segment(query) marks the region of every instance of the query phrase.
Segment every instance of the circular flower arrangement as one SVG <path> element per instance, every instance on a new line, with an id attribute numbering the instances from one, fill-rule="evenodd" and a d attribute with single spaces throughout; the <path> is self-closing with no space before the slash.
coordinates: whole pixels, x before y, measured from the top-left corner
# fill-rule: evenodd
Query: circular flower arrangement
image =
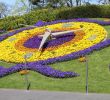
<path id="1" fill-rule="evenodd" d="M 48 64 L 53 63 L 61 61 L 74 59 L 85 55 L 93 51 L 93 50 L 97 50 L 110 45 L 110 40 L 106 40 L 107 34 L 106 30 L 100 25 L 98 21 L 90 20 L 88 20 L 88 23 L 86 18 L 84 22 L 84 19 L 76 19 L 72 20 L 62 20 L 50 22 L 44 22 L 46 23 L 40 22 L 34 25 L 40 27 L 31 27 L 19 30 L 18 30 L 7 35 L 1 36 L 0 39 L 1 40 L 0 45 L 1 49 L 0 50 L 0 60 L 7 61 L 5 62 L 23 63 L 21 64 L 17 64 L 17 65 L 7 69 L 2 67 L 0 67 L 0 77 L 2 77 L 11 73 L 17 72 L 23 70 L 24 70 L 25 55 L 27 58 L 28 65 L 27 70 L 33 70 L 38 72 L 46 76 L 50 77 L 61 78 L 65 78 L 79 76 L 79 74 L 72 72 L 64 72 L 57 70 L 45 65 Z M 58 32 L 63 31 L 74 30 L 82 28 L 82 30 L 68 33 L 64 35 L 54 36 L 55 39 L 54 39 L 47 41 L 43 47 L 43 50 L 41 51 L 38 50 L 40 44 L 42 39 L 39 35 L 44 34 L 46 28 L 50 29 L 53 32 Z M 108 22 L 107 22 L 103 22 L 105 26 L 105 23 L 108 25 Z M 95 23 L 90 23 L 93 22 Z"/>

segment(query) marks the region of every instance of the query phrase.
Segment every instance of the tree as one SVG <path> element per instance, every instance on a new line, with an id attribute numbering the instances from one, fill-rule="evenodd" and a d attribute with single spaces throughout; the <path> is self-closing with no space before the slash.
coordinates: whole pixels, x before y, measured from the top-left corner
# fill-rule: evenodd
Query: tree
<path id="1" fill-rule="evenodd" d="M 8 9 L 7 5 L 5 3 L 1 2 L 0 3 L 0 18 L 5 17 L 6 17 L 7 14 L 6 13 Z"/>
<path id="2" fill-rule="evenodd" d="M 36 5 L 41 1 L 39 0 L 29 0 L 29 2 L 30 2 L 34 5 Z"/>
<path id="3" fill-rule="evenodd" d="M 72 8 L 73 5 L 73 0 L 69 0 Z"/>
<path id="4" fill-rule="evenodd" d="M 15 4 L 11 7 L 10 15 L 13 16 L 19 15 L 23 15 L 24 13 L 28 13 L 29 12 L 31 8 L 30 8 L 28 0 L 16 0 Z"/>
<path id="5" fill-rule="evenodd" d="M 98 0 L 99 3 L 104 4 L 110 4 L 110 0 Z"/>
<path id="6" fill-rule="evenodd" d="M 65 0 L 65 2 L 68 7 L 72 7 L 73 5 L 73 0 Z"/>
<path id="7" fill-rule="evenodd" d="M 51 4 L 51 7 L 55 8 L 65 6 L 72 7 L 73 5 L 73 0 L 47 0 L 47 2 L 50 6 Z"/>
<path id="8" fill-rule="evenodd" d="M 76 6 L 81 6 L 83 1 L 84 0 L 75 0 L 76 4 Z"/>
<path id="9" fill-rule="evenodd" d="M 78 6 L 81 6 L 83 4 L 87 5 L 91 3 L 88 2 L 91 0 L 29 0 L 29 3 L 30 1 L 32 5 L 37 5 L 35 6 L 41 5 L 39 6 L 44 7 L 44 3 L 47 7 L 51 7 L 56 8 L 65 6 L 69 7 L 73 7 L 75 3 L 77 7 Z"/>
<path id="10" fill-rule="evenodd" d="M 32 9 L 36 7 L 40 7 L 40 8 L 45 6 L 45 2 L 46 4 L 47 0 L 28 0 L 30 4 Z"/>
<path id="11" fill-rule="evenodd" d="M 59 3 L 61 3 L 61 0 L 47 0 L 47 3 L 54 8 L 57 8 Z"/>

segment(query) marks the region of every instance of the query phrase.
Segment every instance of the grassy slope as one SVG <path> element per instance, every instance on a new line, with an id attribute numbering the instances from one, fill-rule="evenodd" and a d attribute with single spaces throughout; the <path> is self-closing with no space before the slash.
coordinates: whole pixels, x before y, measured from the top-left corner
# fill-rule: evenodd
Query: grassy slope
<path id="1" fill-rule="evenodd" d="M 74 71 L 80 74 L 80 77 L 67 79 L 58 79 L 48 78 L 39 74 L 40 73 L 30 72 L 29 76 L 29 80 L 31 83 L 31 89 L 44 90 L 68 91 L 74 91 L 81 92 L 85 92 L 85 63 L 81 63 L 76 59 L 77 60 L 73 60 L 65 62 L 57 63 L 50 65 L 51 66 L 57 69 L 59 69 L 65 71 Z M 110 93 L 110 84 L 109 78 L 110 80 L 110 74 L 108 66 L 109 63 L 110 65 L 110 54 L 109 56 L 110 47 L 103 49 L 99 51 L 96 51 L 89 55 L 88 54 L 89 66 L 89 92 L 108 93 Z M 0 88 L 11 88 L 24 89 L 25 87 L 24 76 L 19 75 L 19 73 L 15 73 L 15 74 L 10 75 L 6 77 L 0 79 Z M 4 62 L 0 62 L 0 65 L 3 66 L 9 67 L 15 64 L 6 63 Z M 105 26 L 105 27 L 109 33 L 108 36 L 110 39 L 110 26 Z"/>

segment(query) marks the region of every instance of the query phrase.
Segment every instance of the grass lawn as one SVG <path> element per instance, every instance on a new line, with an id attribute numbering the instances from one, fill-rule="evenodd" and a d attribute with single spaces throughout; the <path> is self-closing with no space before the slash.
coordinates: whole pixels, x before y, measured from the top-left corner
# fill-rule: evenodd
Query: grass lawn
<path id="1" fill-rule="evenodd" d="M 67 62 L 56 63 L 49 66 L 51 66 L 55 68 L 55 69 L 59 69 L 63 71 L 73 71 L 79 73 L 80 75 L 79 77 L 66 79 L 55 79 L 46 77 L 41 75 L 41 74 L 34 72 L 31 71 L 28 76 L 31 83 L 31 88 L 29 89 L 44 90 L 61 91 L 70 91 L 81 92 L 85 92 L 85 76 L 86 76 L 85 72 L 86 68 L 85 65 L 87 64 L 79 62 L 76 58 L 76 60 L 66 61 Z M 89 92 L 106 93 L 110 93 L 110 73 L 108 65 L 110 64 L 110 47 L 108 47 L 99 51 L 95 51 L 89 55 L 88 54 L 89 68 Z M 19 73 L 15 73 L 15 74 L 10 75 L 0 79 L 0 88 L 8 88 L 21 89 L 25 89 L 26 87 L 25 81 L 24 80 L 24 76 L 19 75 Z M 15 64 L 3 62 L 0 62 L 0 66 L 10 67 L 11 66 Z M 109 34 L 108 33 L 108 38 L 110 38 L 110 26 L 104 26 L 106 30 L 107 30 Z"/>

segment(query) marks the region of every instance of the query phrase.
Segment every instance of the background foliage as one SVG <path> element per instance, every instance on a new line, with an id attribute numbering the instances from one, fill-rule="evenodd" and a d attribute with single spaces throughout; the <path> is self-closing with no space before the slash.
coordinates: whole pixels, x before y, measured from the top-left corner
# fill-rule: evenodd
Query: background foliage
<path id="1" fill-rule="evenodd" d="M 7 17 L 3 19 L 0 19 L 0 30 L 10 30 L 22 27 L 24 26 L 20 24 L 32 25 L 35 24 L 38 20 L 49 21 L 61 19 L 66 19 L 81 18 L 100 18 L 98 17 L 103 18 L 110 18 L 110 5 L 105 5 L 101 6 L 103 5 L 98 6 L 94 5 L 88 5 L 90 6 L 85 6 L 71 7 L 59 8 L 55 9 L 51 8 L 47 9 L 38 9 L 34 10 L 27 14 L 25 14 L 21 16 L 17 16 Z"/>

